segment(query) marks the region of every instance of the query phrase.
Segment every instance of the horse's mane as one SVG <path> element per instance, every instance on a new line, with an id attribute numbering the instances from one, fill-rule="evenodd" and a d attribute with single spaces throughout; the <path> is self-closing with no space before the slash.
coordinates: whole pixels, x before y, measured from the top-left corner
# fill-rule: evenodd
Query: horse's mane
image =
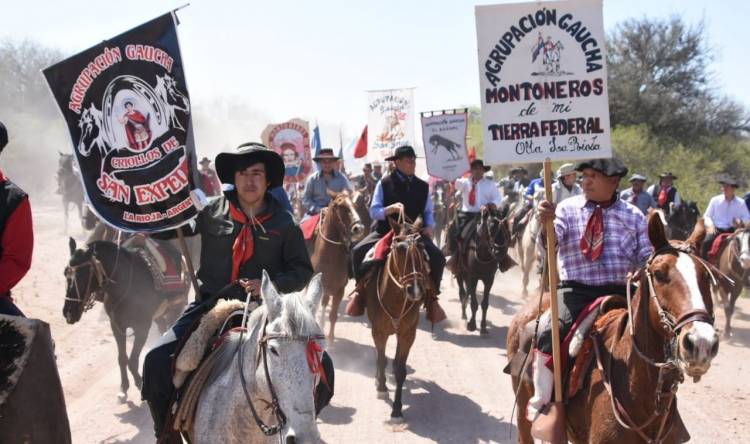
<path id="1" fill-rule="evenodd" d="M 291 293 L 286 295 L 282 295 L 283 306 L 282 317 L 283 321 L 281 324 L 284 333 L 294 336 L 309 336 L 319 334 L 320 327 L 318 325 L 313 312 L 308 307 L 298 296 L 299 293 Z"/>

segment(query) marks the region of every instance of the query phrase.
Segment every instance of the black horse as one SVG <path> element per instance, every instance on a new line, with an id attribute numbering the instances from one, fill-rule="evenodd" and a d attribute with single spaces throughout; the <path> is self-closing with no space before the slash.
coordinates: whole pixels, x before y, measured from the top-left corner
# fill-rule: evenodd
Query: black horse
<path id="1" fill-rule="evenodd" d="M 482 315 L 480 330 L 480 334 L 487 334 L 486 314 L 488 309 L 490 292 L 497 270 L 504 272 L 511 268 L 515 263 L 508 255 L 510 232 L 507 219 L 501 219 L 497 211 L 483 210 L 477 223 L 476 229 L 467 241 L 461 243 L 466 246 L 459 253 L 456 277 L 459 287 L 459 292 L 462 308 L 462 319 L 467 320 L 466 307 L 470 297 L 472 315 L 467 324 L 468 331 L 476 331 L 476 314 L 479 305 L 476 297 L 477 284 L 481 280 L 483 284 Z"/>
<path id="2" fill-rule="evenodd" d="M 145 262 L 140 256 L 122 248 L 111 242 L 99 241 L 91 243 L 86 250 L 76 248 L 76 241 L 70 237 L 69 244 L 71 259 L 65 270 L 67 287 L 63 314 L 69 324 L 73 324 L 80 320 L 84 312 L 92 307 L 97 300 L 103 302 L 117 346 L 121 380 L 121 392 L 117 395 L 121 402 L 126 402 L 129 385 L 127 369 L 131 372 L 135 385 L 140 388 L 143 380 L 139 372 L 139 357 L 148 335 L 153 320 L 162 334 L 179 316 L 187 302 L 187 285 L 184 292 L 167 297 L 155 289 L 152 276 Z M 126 331 L 129 327 L 133 329 L 134 341 L 129 358 L 126 349 Z"/>
<path id="3" fill-rule="evenodd" d="M 444 137 L 437 134 L 433 134 L 429 139 L 429 142 L 433 148 L 432 152 L 437 153 L 438 148 L 442 146 L 451 156 L 451 160 L 457 160 L 461 158 L 459 154 L 458 155 L 458 150 L 462 145 L 452 141 Z"/>
<path id="4" fill-rule="evenodd" d="M 73 169 L 73 155 L 67 154 L 59 153 L 58 169 L 57 173 L 58 189 L 58 194 L 62 194 L 64 214 L 64 228 L 66 234 L 68 229 L 68 210 L 71 203 L 77 207 L 79 219 L 83 220 L 82 206 L 84 198 L 84 193 L 83 188 L 79 174 Z"/>
<path id="5" fill-rule="evenodd" d="M 700 212 L 695 201 L 686 201 L 675 210 L 672 210 L 668 217 L 667 231 L 669 239 L 678 240 L 686 240 L 693 231 L 698 219 L 700 216 Z"/>

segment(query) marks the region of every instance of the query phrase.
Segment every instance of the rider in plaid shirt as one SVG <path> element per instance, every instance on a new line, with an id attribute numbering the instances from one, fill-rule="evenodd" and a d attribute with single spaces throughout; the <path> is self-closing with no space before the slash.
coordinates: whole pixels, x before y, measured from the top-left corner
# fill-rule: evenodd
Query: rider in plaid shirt
<path id="1" fill-rule="evenodd" d="M 600 296 L 625 293 L 627 274 L 643 265 L 653 250 L 648 238 L 646 218 L 637 207 L 618 198 L 616 191 L 621 177 L 627 175 L 627 169 L 616 159 L 600 159 L 579 163 L 575 168 L 583 174 L 583 194 L 562 201 L 557 207 L 547 200 L 540 203 L 538 213 L 542 223 L 553 220 L 558 243 L 558 253 L 557 258 L 560 281 L 557 290 L 559 313 L 560 338 L 564 338 L 581 312 Z M 528 415 L 531 420 L 550 400 L 553 388 L 551 327 L 548 322 L 540 331 L 533 361 L 534 395 L 529 403 Z M 542 248 L 545 244 L 544 230 L 540 230 L 539 243 Z"/>

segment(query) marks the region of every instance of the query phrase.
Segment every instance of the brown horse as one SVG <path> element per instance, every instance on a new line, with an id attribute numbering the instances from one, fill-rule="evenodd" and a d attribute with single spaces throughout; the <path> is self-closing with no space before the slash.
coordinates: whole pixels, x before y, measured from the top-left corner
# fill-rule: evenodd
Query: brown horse
<path id="1" fill-rule="evenodd" d="M 390 220 L 395 235 L 393 239 L 390 252 L 382 267 L 372 271 L 377 277 L 370 279 L 365 288 L 367 313 L 371 323 L 372 333 L 377 352 L 376 373 L 376 387 L 379 398 L 383 399 L 387 397 L 385 369 L 387 359 L 385 353 L 387 339 L 392 335 L 397 335 L 397 345 L 395 357 L 393 361 L 393 371 L 397 385 L 392 407 L 391 418 L 392 422 L 402 422 L 402 391 L 406 376 L 406 362 L 415 338 L 419 319 L 420 308 L 428 292 L 432 291 L 426 252 L 419 233 L 422 227 L 422 221 L 419 217 L 414 224 L 406 223 L 396 223 Z"/>
<path id="2" fill-rule="evenodd" d="M 328 335 L 328 340 L 333 342 L 335 325 L 337 321 L 339 308 L 349 277 L 351 243 L 361 238 L 364 232 L 364 227 L 355 208 L 349 193 L 332 193 L 332 199 L 328 206 L 321 211 L 320 220 L 312 241 L 311 262 L 316 273 L 322 273 L 323 289 L 323 296 L 321 300 L 320 323 L 321 328 L 325 330 L 325 314 L 328 303 L 332 300 L 329 316 L 330 325 Z"/>
<path id="3" fill-rule="evenodd" d="M 741 293 L 747 281 L 750 270 L 750 223 L 736 230 L 730 237 L 727 244 L 719 256 L 717 264 L 720 270 L 735 282 L 735 284 L 730 291 L 720 286 L 719 290 L 720 300 L 724 306 L 725 316 L 725 326 L 723 334 L 723 339 L 729 339 L 731 335 L 731 319 L 734 312 L 736 301 Z"/>
<path id="4" fill-rule="evenodd" d="M 686 374 L 696 381 L 707 372 L 718 350 L 718 336 L 713 327 L 711 288 L 712 280 L 717 279 L 721 285 L 732 285 L 716 269 L 695 255 L 705 235 L 702 220 L 686 242 L 668 241 L 660 218 L 654 213 L 649 219 L 649 235 L 654 251 L 646 264 L 632 278 L 640 284 L 632 300 L 631 316 L 626 309 L 613 309 L 598 320 L 591 334 L 597 370 L 591 371 L 582 382 L 581 389 L 566 402 L 567 439 L 575 443 L 637 443 L 644 442 L 671 443 L 684 442 L 689 436 L 677 412 L 676 391 Z M 509 330 L 507 346 L 510 361 L 520 351 L 523 330 L 537 318 L 539 301 L 530 301 L 514 318 Z M 517 392 L 519 442 L 533 443 L 530 431 L 531 425 L 526 416 L 527 403 L 533 392 L 533 386 L 527 378 L 513 377 L 513 385 Z M 543 306 L 548 306 L 549 297 L 546 293 Z"/>
<path id="5" fill-rule="evenodd" d="M 364 227 L 363 237 L 369 234 L 372 222 L 369 212 L 369 209 L 371 201 L 371 192 L 366 188 L 362 188 L 355 191 L 352 196 L 352 200 L 355 209 Z"/>

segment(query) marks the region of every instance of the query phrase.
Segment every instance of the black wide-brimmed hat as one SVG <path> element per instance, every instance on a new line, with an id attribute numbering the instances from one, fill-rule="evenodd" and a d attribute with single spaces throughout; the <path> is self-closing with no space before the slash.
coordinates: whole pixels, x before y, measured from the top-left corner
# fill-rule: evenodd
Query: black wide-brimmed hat
<path id="1" fill-rule="evenodd" d="M 274 151 L 269 149 L 265 145 L 254 142 L 250 142 L 238 146 L 236 151 L 230 152 L 223 152 L 217 155 L 215 159 L 215 164 L 217 175 L 222 183 L 233 184 L 234 180 L 235 164 L 239 161 L 245 159 L 254 159 L 265 164 L 266 168 L 266 177 L 270 183 L 269 188 L 274 188 L 282 185 L 285 172 L 285 168 L 281 156 Z"/>
<path id="2" fill-rule="evenodd" d="M 384 159 L 384 160 L 389 161 L 394 161 L 400 159 L 404 157 L 411 157 L 415 158 L 417 157 L 413 147 L 409 145 L 405 145 L 397 148 L 391 156 Z"/>
<path id="3" fill-rule="evenodd" d="M 1 121 L 0 123 L 0 152 L 7 145 L 8 141 L 8 136 L 7 131 L 3 123 Z"/>
<path id="4" fill-rule="evenodd" d="M 206 164 L 210 164 L 211 162 L 211 160 L 204 156 L 200 161 L 199 164 L 203 165 Z"/>
<path id="5" fill-rule="evenodd" d="M 317 162 L 324 160 L 340 160 L 340 157 L 339 157 L 334 154 L 334 150 L 329 148 L 321 148 L 318 154 L 312 159 Z"/>
<path id="6" fill-rule="evenodd" d="M 628 170 L 620 160 L 612 158 L 610 159 L 597 159 L 584 161 L 577 164 L 574 170 L 581 172 L 585 169 L 590 168 L 595 170 L 609 177 L 623 177 L 627 175 Z"/>
<path id="7" fill-rule="evenodd" d="M 671 172 L 664 172 L 658 176 L 661 179 L 666 178 L 668 177 L 674 179 L 672 180 L 677 180 L 677 176 L 676 176 Z"/>
<path id="8" fill-rule="evenodd" d="M 475 160 L 471 161 L 470 166 L 472 169 L 476 166 L 481 166 L 484 170 L 486 172 L 491 170 L 491 167 L 489 166 L 484 165 L 483 160 L 481 159 L 473 159 Z"/>
<path id="9" fill-rule="evenodd" d="M 723 173 L 717 176 L 717 181 L 721 184 L 729 185 L 737 189 L 740 185 L 740 181 L 732 175 L 728 173 Z"/>

